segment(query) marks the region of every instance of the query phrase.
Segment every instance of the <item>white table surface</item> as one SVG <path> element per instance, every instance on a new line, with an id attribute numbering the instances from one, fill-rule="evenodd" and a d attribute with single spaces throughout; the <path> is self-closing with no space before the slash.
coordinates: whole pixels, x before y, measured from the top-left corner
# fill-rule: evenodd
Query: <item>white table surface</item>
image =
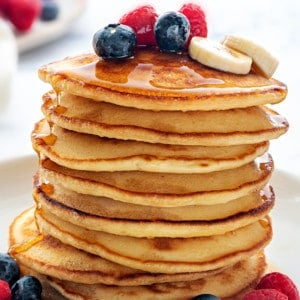
<path id="1" fill-rule="evenodd" d="M 276 168 L 296 179 L 295 187 L 300 179 L 300 117 L 299 110 L 300 94 L 298 90 L 300 86 L 299 78 L 300 62 L 300 0 L 245 0 L 241 1 L 233 0 L 204 0 L 200 2 L 206 10 L 207 14 L 209 33 L 210 38 L 220 40 L 227 34 L 236 34 L 250 37 L 264 45 L 279 58 L 280 64 L 274 77 L 288 84 L 289 92 L 286 101 L 272 108 L 286 116 L 290 124 L 290 129 L 287 134 L 272 142 L 270 150 L 275 161 Z M 49 86 L 41 82 L 37 76 L 37 69 L 42 65 L 54 60 L 82 52 L 92 50 L 91 42 L 93 33 L 106 24 L 116 22 L 121 15 L 141 1 L 123 0 L 106 1 L 88 0 L 87 6 L 81 17 L 77 20 L 67 34 L 54 42 L 42 46 L 20 55 L 11 98 L 7 110 L 0 113 L 0 162 L 33 154 L 30 141 L 30 134 L 34 123 L 42 117 L 40 110 L 42 93 L 49 90 Z M 155 0 L 146 2 L 153 4 L 159 12 L 177 9 L 183 1 L 168 1 Z M 300 269 L 300 260 L 294 262 L 296 268 Z M 295 241 L 299 246 L 299 237 L 295 237 Z M 300 198 L 300 194 L 296 194 L 297 202 Z M 5 174 L 0 174 L 0 180 Z"/>

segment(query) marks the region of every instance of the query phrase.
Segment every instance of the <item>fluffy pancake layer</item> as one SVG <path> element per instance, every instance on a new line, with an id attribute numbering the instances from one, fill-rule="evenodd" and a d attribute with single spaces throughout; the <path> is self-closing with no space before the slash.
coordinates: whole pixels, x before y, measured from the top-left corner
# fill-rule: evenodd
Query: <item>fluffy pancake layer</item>
<path id="1" fill-rule="evenodd" d="M 10 227 L 10 244 L 14 246 L 10 249 L 11 253 L 22 265 L 32 269 L 39 273 L 58 278 L 63 280 L 89 284 L 100 283 L 110 285 L 128 286 L 143 285 L 149 285 L 154 283 L 173 282 L 195 280 L 220 272 L 222 269 L 213 270 L 205 272 L 192 272 L 172 274 L 156 273 L 152 273 L 130 268 L 80 250 L 64 243 L 53 237 L 48 235 L 42 236 L 37 228 L 34 218 L 34 208 L 31 208 L 18 215 Z"/>
<path id="2" fill-rule="evenodd" d="M 85 98 L 64 93 L 60 94 L 58 100 L 55 92 L 44 94 L 42 110 L 47 120 L 69 130 L 113 138 L 134 140 L 155 143 L 189 145 L 220 146 L 257 143 L 277 138 L 288 130 L 288 121 L 274 111 L 264 106 L 253 106 L 240 109 L 205 111 L 151 111 L 119 106 L 103 102 L 99 102 Z"/>
<path id="3" fill-rule="evenodd" d="M 55 90 L 67 92 L 97 101 L 102 101 L 128 107 L 151 110 L 177 110 L 181 111 L 196 110 L 215 110 L 245 107 L 270 103 L 278 103 L 286 97 L 287 89 L 284 84 L 274 79 L 267 79 L 254 73 L 243 76 L 226 73 L 205 67 L 189 58 L 187 54 L 182 55 L 163 53 L 158 53 L 156 49 L 140 49 L 136 53 L 134 59 L 115 62 L 108 62 L 101 60 L 94 54 L 84 54 L 68 58 L 48 64 L 40 68 L 39 75 L 42 80 L 51 84 Z"/>
<path id="4" fill-rule="evenodd" d="M 132 268 L 155 273 L 172 273 L 199 272 L 211 270 L 224 267 L 237 262 L 250 256 L 260 251 L 270 242 L 272 235 L 272 230 L 270 220 L 265 218 L 231 232 L 227 232 L 221 235 L 217 235 L 206 237 L 182 238 L 139 238 L 109 234 L 109 233 L 101 231 L 91 231 L 62 220 L 50 213 L 39 209 L 35 215 L 38 226 L 42 233 L 53 236 L 63 242 L 85 251 L 115 262 Z M 201 249 L 201 251 L 191 251 L 191 249 Z"/>
<path id="5" fill-rule="evenodd" d="M 168 207 L 192 205 L 215 204 L 225 203 L 229 201 L 246 195 L 265 186 L 270 178 L 273 168 L 273 162 L 270 155 L 266 154 L 252 162 L 238 168 L 216 172 L 200 174 L 186 174 L 156 173 L 136 171 L 110 172 L 98 172 L 80 171 L 62 167 L 47 159 L 41 161 L 39 172 L 44 181 L 48 182 L 53 185 L 60 184 L 66 188 L 79 193 L 110 198 L 128 203 L 161 207 Z"/>
<path id="6" fill-rule="evenodd" d="M 130 300 L 134 298 L 138 299 L 153 300 L 158 299 L 175 300 L 190 299 L 196 295 L 204 293 L 213 293 L 224 300 L 241 300 L 244 292 L 249 289 L 254 287 L 257 283 L 258 279 L 262 276 L 265 266 L 264 258 L 262 254 L 258 254 L 248 259 L 240 262 L 217 274 L 213 275 L 197 280 L 157 284 L 146 286 L 125 287 L 101 285 L 102 284 L 92 285 L 84 285 L 61 281 L 54 278 L 50 279 L 50 284 L 53 286 L 69 299 L 85 299 L 86 296 L 89 300 L 107 299 L 111 299 Z"/>
<path id="7" fill-rule="evenodd" d="M 10 250 L 11 254 L 16 258 L 23 272 L 39 277 L 44 284 L 44 299 L 52 299 L 53 293 L 49 294 L 47 284 L 52 286 L 68 299 L 101 299 L 101 297 L 105 299 L 132 299 L 133 295 L 147 299 L 186 299 L 202 293 L 214 293 L 225 299 L 239 299 L 239 294 L 255 285 L 264 272 L 266 267 L 265 257 L 261 252 L 257 254 L 228 267 L 207 272 L 183 273 L 174 274 L 150 273 L 126 267 L 69 246 L 50 236 L 41 236 L 34 220 L 34 207 L 16 217 L 10 228 L 10 242 L 13 246 Z"/>
<path id="8" fill-rule="evenodd" d="M 272 206 L 275 196 L 273 190 L 270 186 L 266 186 L 262 190 L 254 192 L 248 195 L 221 204 L 201 205 L 192 205 L 173 207 L 157 207 L 153 206 L 137 205 L 102 197 L 85 194 L 80 194 L 62 187 L 60 184 L 56 184 L 55 188 L 50 184 L 45 184 L 39 181 L 38 173 L 35 177 L 34 195 L 37 201 L 45 203 L 47 205 L 59 205 L 68 207 L 73 209 L 73 214 L 97 216 L 105 218 L 111 218 L 116 220 L 121 219 L 140 221 L 169 221 L 173 222 L 186 221 L 209 221 L 226 219 L 235 215 L 241 215 L 250 211 L 259 211 L 261 207 Z"/>
<path id="9" fill-rule="evenodd" d="M 222 234 L 226 232 L 235 230 L 239 228 L 250 224 L 266 216 L 270 211 L 274 204 L 274 197 L 269 198 L 265 197 L 267 194 L 261 193 L 261 205 L 244 213 L 234 214 L 224 219 L 219 219 L 208 221 L 188 221 L 178 220 L 180 221 L 152 220 L 143 220 L 143 216 L 147 213 L 147 207 L 144 206 L 144 210 L 139 219 L 131 220 L 126 216 L 122 219 L 119 215 L 117 218 L 107 217 L 103 217 L 77 210 L 72 206 L 68 206 L 61 204 L 61 202 L 56 201 L 42 191 L 34 190 L 34 197 L 41 210 L 50 213 L 63 220 L 90 230 L 103 231 L 114 234 L 137 237 L 181 237 L 185 238 L 201 236 L 208 236 Z M 214 208 L 217 212 L 221 207 L 215 206 Z M 196 207 L 196 209 L 201 210 L 201 208 Z M 202 206 L 204 210 L 206 206 Z"/>
<path id="10" fill-rule="evenodd" d="M 94 135 L 81 133 L 64 129 L 55 125 L 52 126 L 51 130 L 46 120 L 42 120 L 36 124 L 32 134 L 32 141 L 34 149 L 58 164 L 72 169 L 94 171 L 129 171 L 137 170 L 153 172 L 186 173 L 203 173 L 235 168 L 247 163 L 259 156 L 263 154 L 268 150 L 269 142 L 264 142 L 257 144 L 236 145 L 224 147 L 208 147 L 202 146 L 172 145 L 149 143 L 126 140 L 122 140 L 103 138 Z"/>

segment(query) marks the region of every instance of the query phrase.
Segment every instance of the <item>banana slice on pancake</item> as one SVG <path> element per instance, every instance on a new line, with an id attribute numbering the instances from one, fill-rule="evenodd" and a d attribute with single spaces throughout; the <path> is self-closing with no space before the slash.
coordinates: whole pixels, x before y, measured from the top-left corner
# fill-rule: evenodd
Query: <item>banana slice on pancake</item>
<path id="1" fill-rule="evenodd" d="M 252 58 L 247 55 L 243 54 L 239 52 L 226 47 L 220 43 L 215 41 L 210 40 L 206 38 L 200 37 L 193 37 L 190 43 L 188 51 L 190 56 L 194 59 L 206 66 L 223 71 L 232 73 L 237 74 L 247 74 L 250 72 L 252 63 Z"/>
<path id="2" fill-rule="evenodd" d="M 271 78 L 274 73 L 279 63 L 279 61 L 267 50 L 263 46 L 259 45 L 251 40 L 243 37 L 229 35 L 224 38 L 223 44 L 225 46 L 245 54 L 251 57 L 253 61 L 253 67 L 259 72 L 263 74 L 266 78 Z"/>

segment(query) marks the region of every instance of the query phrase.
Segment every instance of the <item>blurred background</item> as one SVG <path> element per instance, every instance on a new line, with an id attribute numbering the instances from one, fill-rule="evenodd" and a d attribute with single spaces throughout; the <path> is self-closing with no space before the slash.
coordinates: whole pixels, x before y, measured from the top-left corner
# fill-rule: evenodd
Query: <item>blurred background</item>
<path id="1" fill-rule="evenodd" d="M 278 203 L 274 215 L 280 217 L 275 226 L 276 235 L 270 253 L 271 261 L 278 265 L 283 265 L 300 285 L 300 267 L 298 258 L 300 249 L 299 233 L 300 223 L 293 224 L 294 220 L 299 220 L 300 188 L 300 126 L 299 107 L 300 95 L 299 91 L 300 49 L 300 0 L 245 0 L 241 1 L 233 0 L 196 0 L 192 2 L 200 4 L 206 12 L 208 27 L 208 37 L 217 40 L 222 40 L 226 34 L 235 34 L 248 37 L 263 45 L 280 59 L 280 63 L 274 77 L 288 85 L 289 92 L 286 100 L 273 108 L 290 121 L 290 131 L 278 140 L 272 141 L 270 150 L 274 159 L 277 170 L 274 175 L 273 182 L 277 188 Z M 10 167 L 5 162 L 15 162 L 14 166 L 18 171 L 19 158 L 34 154 L 31 146 L 30 133 L 34 125 L 42 116 L 40 110 L 42 94 L 51 87 L 39 80 L 37 73 L 39 67 L 52 61 L 83 52 L 92 51 L 92 37 L 97 30 L 108 24 L 117 22 L 123 14 L 141 4 L 153 4 L 159 13 L 171 10 L 177 10 L 186 1 L 172 0 L 150 0 L 146 1 L 122 0 L 101 1 L 97 0 L 56 0 L 60 8 L 58 18 L 54 21 L 41 24 L 37 22 L 28 33 L 20 34 L 14 33 L 10 36 L 16 44 L 15 48 L 6 48 L 4 42 L 7 37 L 6 29 L 0 26 L 0 166 Z M 4 171 L 0 175 L 1 180 L 7 175 Z M 8 68 L 12 69 L 12 76 L 9 76 Z M 31 178 L 31 174 L 26 174 L 26 178 Z M 20 164 L 21 172 L 24 165 Z M 26 191 L 30 193 L 26 185 Z M 285 204 L 280 201 L 286 200 Z M 290 204 L 287 209 L 286 203 Z"/>

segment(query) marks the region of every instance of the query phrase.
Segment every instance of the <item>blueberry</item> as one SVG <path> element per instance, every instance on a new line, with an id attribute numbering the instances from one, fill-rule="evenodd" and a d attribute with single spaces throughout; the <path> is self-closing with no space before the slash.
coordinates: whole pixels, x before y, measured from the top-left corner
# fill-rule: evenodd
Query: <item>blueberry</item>
<path id="1" fill-rule="evenodd" d="M 119 24 L 109 24 L 109 25 L 99 30 L 94 34 L 93 39 L 93 47 L 96 54 L 104 59 L 114 59 L 127 58 L 133 56 L 137 41 L 136 35 L 133 29 L 127 25 Z"/>
<path id="2" fill-rule="evenodd" d="M 193 298 L 192 300 L 219 300 L 221 299 L 216 296 L 211 294 L 202 294 L 200 295 L 199 295 Z"/>
<path id="3" fill-rule="evenodd" d="M 158 17 L 154 26 L 154 31 L 156 40 L 160 50 L 167 52 L 180 52 L 183 48 L 188 39 L 190 32 L 190 24 L 186 16 L 181 13 L 177 12 L 166 12 Z"/>
<path id="4" fill-rule="evenodd" d="M 17 281 L 15 283 L 12 287 L 11 290 L 12 296 L 12 300 L 40 300 L 41 298 L 42 290 L 42 286 L 40 282 L 36 277 L 28 275 L 22 277 Z"/>
<path id="5" fill-rule="evenodd" d="M 57 2 L 49 0 L 44 0 L 41 2 L 42 6 L 40 17 L 41 20 L 44 21 L 51 21 L 56 19 L 58 15 L 59 11 L 59 7 L 57 3 Z"/>
<path id="6" fill-rule="evenodd" d="M 11 287 L 19 278 L 20 274 L 20 272 L 19 267 L 16 261 L 10 256 L 8 254 L 0 253 L 0 279 L 1 279 L 8 282 Z"/>

